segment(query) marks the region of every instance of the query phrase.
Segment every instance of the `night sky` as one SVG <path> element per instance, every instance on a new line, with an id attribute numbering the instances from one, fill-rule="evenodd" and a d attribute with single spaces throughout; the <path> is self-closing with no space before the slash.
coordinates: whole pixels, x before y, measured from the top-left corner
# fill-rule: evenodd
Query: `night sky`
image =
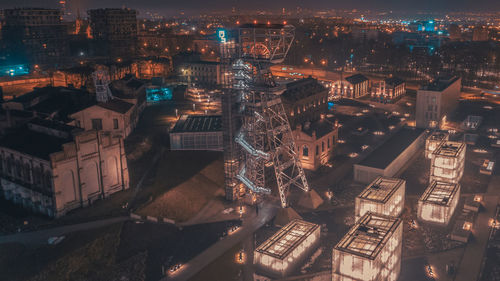
<path id="1" fill-rule="evenodd" d="M 248 0 L 244 1 L 238 0 L 162 0 L 67 0 L 68 6 L 73 8 L 77 6 L 84 11 L 89 8 L 106 7 L 120 7 L 124 6 L 134 8 L 141 10 L 154 10 L 161 13 L 178 14 L 181 10 L 187 12 L 194 12 L 202 10 L 211 11 L 218 9 L 229 10 L 233 7 L 241 9 L 251 9 L 260 8 L 264 10 L 285 8 L 294 10 L 298 5 L 305 8 L 322 9 L 373 9 L 377 10 L 414 11 L 434 11 L 438 12 L 455 11 L 467 11 L 476 10 L 489 11 L 500 10 L 500 0 L 348 0 L 275 0 L 271 1 L 267 0 Z M 56 7 L 59 0 L 0 0 L 0 7 L 30 6 L 49 7 Z"/>

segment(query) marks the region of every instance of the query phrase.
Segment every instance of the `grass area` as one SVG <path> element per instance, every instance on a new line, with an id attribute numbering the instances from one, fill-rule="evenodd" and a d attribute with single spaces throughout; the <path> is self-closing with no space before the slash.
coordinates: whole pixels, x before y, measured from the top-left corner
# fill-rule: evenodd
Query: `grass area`
<path id="1" fill-rule="evenodd" d="M 88 280 L 95 279 L 100 275 L 102 276 L 106 271 L 105 269 L 110 267 L 114 262 L 117 247 L 119 243 L 119 235 L 120 229 L 116 229 L 101 236 L 82 247 L 72 252 L 68 253 L 50 265 L 33 279 L 31 280 Z"/>
<path id="2" fill-rule="evenodd" d="M 203 281 L 208 280 L 229 281 L 236 280 L 235 277 L 238 276 L 243 269 L 244 265 L 236 263 L 235 260 L 237 253 L 241 250 L 242 246 L 241 244 L 238 244 L 225 253 L 207 266 L 190 279 L 188 281 Z M 247 263 L 251 263 L 253 261 L 247 261 Z"/>
<path id="3" fill-rule="evenodd" d="M 223 164 L 221 154 L 216 152 L 168 151 L 161 158 L 155 170 L 139 195 L 140 202 L 145 202 L 137 211 L 139 214 L 173 219 L 177 221 L 185 221 L 197 214 L 209 201 L 215 198 L 217 190 L 223 187 L 224 180 L 223 175 Z"/>
<path id="4" fill-rule="evenodd" d="M 53 281 L 66 280 L 114 280 L 110 278 L 101 278 L 111 272 L 115 262 L 115 256 L 117 247 L 120 242 L 119 238 L 122 224 L 116 224 L 102 228 L 77 232 L 69 234 L 66 237 L 60 244 L 54 245 L 44 245 L 33 247 L 16 243 L 0 244 L 0 253 L 10 253 L 0 255 L 0 275 L 2 280 L 16 281 L 19 280 L 49 280 Z"/>

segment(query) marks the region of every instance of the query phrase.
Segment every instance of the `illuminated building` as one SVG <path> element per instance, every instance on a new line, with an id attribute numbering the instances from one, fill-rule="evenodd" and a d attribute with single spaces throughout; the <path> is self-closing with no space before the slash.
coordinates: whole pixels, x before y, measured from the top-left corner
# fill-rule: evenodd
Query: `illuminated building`
<path id="1" fill-rule="evenodd" d="M 432 181 L 426 189 L 418 201 L 418 208 L 417 215 L 420 220 L 428 222 L 446 225 L 448 224 L 455 210 L 460 198 L 460 185 L 455 183 Z"/>
<path id="2" fill-rule="evenodd" d="M 355 219 L 357 220 L 367 212 L 396 217 L 400 216 L 404 208 L 406 182 L 401 179 L 385 177 L 377 177 L 374 181 L 367 186 L 355 199 Z"/>
<path id="3" fill-rule="evenodd" d="M 308 78 L 286 84 L 286 90 L 280 95 L 292 130 L 295 143 L 298 149 L 299 158 L 304 169 L 315 170 L 328 162 L 333 153 L 338 135 L 338 127 L 334 121 L 324 117 L 328 110 L 328 106 L 327 102 L 328 96 L 328 92 L 326 88 L 319 83 L 316 79 Z"/>
<path id="4" fill-rule="evenodd" d="M 373 214 L 369 212 L 359 219 L 359 220 L 337 244 L 334 248 L 332 258 L 332 281 L 360 281 L 383 280 L 396 281 L 399 276 L 401 264 L 403 224 L 401 219 L 383 215 Z"/>
<path id="5" fill-rule="evenodd" d="M 393 101 L 401 96 L 406 93 L 406 83 L 402 79 L 395 77 L 391 77 L 384 80 L 380 81 L 376 83 L 372 86 L 372 97 L 374 97 L 381 101 Z"/>
<path id="6" fill-rule="evenodd" d="M 148 102 L 155 103 L 153 102 L 167 101 L 172 100 L 173 96 L 172 89 L 173 88 L 169 87 L 151 86 L 146 89 L 146 97 Z"/>
<path id="7" fill-rule="evenodd" d="M 28 8 L 17 8 L 13 9 L 4 9 L 4 25 L 1 30 L 2 32 L 2 37 L 5 42 L 8 57 L 13 60 L 23 62 L 27 61 L 32 65 L 36 65 L 51 67 L 51 68 L 65 64 L 69 54 L 67 31 L 67 26 L 61 20 L 61 11 L 56 9 Z"/>
<path id="8" fill-rule="evenodd" d="M 125 58 L 135 57 L 136 53 L 136 47 L 138 39 L 137 30 L 137 11 L 130 9 L 107 8 L 105 9 L 93 9 L 88 11 L 92 35 L 98 46 L 96 48 L 100 55 L 104 55 L 116 58 L 118 57 Z"/>
<path id="9" fill-rule="evenodd" d="M 458 183 L 462 177 L 464 169 L 466 147 L 465 143 L 461 142 L 444 141 L 435 150 L 432 154 L 431 163 L 430 178 L 430 182 L 435 181 L 433 180 L 454 183 Z"/>
<path id="10" fill-rule="evenodd" d="M 4 198 L 22 206 L 27 209 L 53 217 L 59 217 L 74 209 L 87 206 L 96 200 L 107 197 L 111 194 L 129 188 L 129 182 L 127 162 L 122 138 L 113 136 L 109 133 L 92 131 L 82 132 L 81 129 L 56 122 L 42 119 L 34 119 L 24 127 L 11 131 L 0 140 L 0 188 Z"/>
<path id="11" fill-rule="evenodd" d="M 330 121 L 329 119 L 325 117 L 312 123 L 310 122 L 306 122 L 302 125 L 298 125 L 293 131 L 294 140 L 298 150 L 297 153 L 304 169 L 315 170 L 327 163 L 334 154 L 338 137 L 338 127 L 335 122 Z"/>
<path id="12" fill-rule="evenodd" d="M 361 74 L 357 74 L 344 78 L 343 80 L 337 81 L 332 85 L 332 94 L 337 97 L 356 98 L 363 96 L 369 93 L 369 82 L 368 78 Z"/>
<path id="13" fill-rule="evenodd" d="M 254 252 L 254 263 L 260 271 L 273 277 L 284 277 L 294 269 L 300 262 L 304 260 L 311 251 L 316 247 L 319 242 L 320 236 L 320 226 L 315 224 L 300 220 L 293 220 L 282 228 L 271 237 L 256 248 Z"/>
<path id="14" fill-rule="evenodd" d="M 445 124 L 447 116 L 449 115 L 457 108 L 460 95 L 461 85 L 461 78 L 457 77 L 440 77 L 417 91 L 416 112 L 416 126 L 422 128 L 440 128 Z"/>
<path id="15" fill-rule="evenodd" d="M 462 127 L 466 130 L 474 131 L 478 129 L 482 122 L 483 118 L 482 116 L 472 115 L 468 115 L 462 124 Z"/>
<path id="16" fill-rule="evenodd" d="M 216 62 L 206 61 L 192 61 L 190 62 L 184 62 L 179 66 L 178 70 L 180 81 L 186 83 L 190 87 L 214 88 L 221 83 L 221 78 L 220 63 Z"/>
<path id="17" fill-rule="evenodd" d="M 476 26 L 473 28 L 472 35 L 472 41 L 488 41 L 489 39 L 489 32 L 487 27 L 481 26 Z"/>
<path id="18" fill-rule="evenodd" d="M 223 150 L 222 143 L 222 136 L 221 115 L 215 115 L 209 116 L 201 115 L 182 115 L 170 133 L 169 132 L 171 150 L 212 150 L 221 151 Z"/>
<path id="19" fill-rule="evenodd" d="M 384 80 L 385 84 L 384 99 L 391 100 L 391 101 L 405 94 L 406 92 L 406 84 L 403 80 L 396 77 L 392 77 Z"/>
<path id="20" fill-rule="evenodd" d="M 434 131 L 427 137 L 425 147 L 425 154 L 426 158 L 430 159 L 432 158 L 432 154 L 443 142 L 448 140 L 450 134 L 446 131 Z"/>
<path id="21" fill-rule="evenodd" d="M 22 64 L 18 64 L 16 65 L 0 66 L 0 77 L 3 76 L 17 76 L 29 74 L 29 69 L 27 65 Z"/>

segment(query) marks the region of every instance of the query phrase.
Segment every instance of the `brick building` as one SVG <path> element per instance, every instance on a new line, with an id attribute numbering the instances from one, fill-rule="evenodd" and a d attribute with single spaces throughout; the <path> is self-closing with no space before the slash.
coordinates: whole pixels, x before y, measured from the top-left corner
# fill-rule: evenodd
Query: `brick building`
<path id="1" fill-rule="evenodd" d="M 282 95 L 282 101 L 289 120 L 290 125 L 293 131 L 294 140 L 297 148 L 302 165 L 306 169 L 315 170 L 324 164 L 328 162 L 333 152 L 338 136 L 338 127 L 335 120 L 325 117 L 328 111 L 327 98 L 328 100 L 328 90 L 315 79 L 311 78 L 307 78 L 298 81 L 292 82 L 286 85 L 286 89 Z"/>

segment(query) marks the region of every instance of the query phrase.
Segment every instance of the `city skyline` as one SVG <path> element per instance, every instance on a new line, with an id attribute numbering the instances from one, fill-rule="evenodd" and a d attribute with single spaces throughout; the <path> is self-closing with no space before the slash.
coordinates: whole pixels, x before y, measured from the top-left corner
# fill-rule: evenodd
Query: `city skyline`
<path id="1" fill-rule="evenodd" d="M 281 12 L 284 7 L 287 12 L 295 13 L 298 7 L 302 9 L 321 10 L 321 9 L 356 10 L 360 11 L 367 10 L 371 10 L 375 12 L 394 12 L 415 15 L 419 13 L 434 13 L 471 12 L 500 12 L 500 2 L 492 3 L 492 1 L 484 0 L 473 1 L 465 0 L 454 1 L 454 0 L 427 1 L 397 0 L 356 0 L 347 2 L 338 0 L 312 0 L 305 4 L 301 1 L 297 0 L 289 1 L 281 0 L 270 2 L 263 0 L 259 0 L 248 2 L 233 0 L 222 0 L 212 2 L 210 6 L 205 5 L 205 0 L 173 1 L 147 0 L 142 1 L 126 0 L 107 0 L 103 1 L 91 0 L 86 0 L 74 1 L 68 0 L 66 4 L 67 8 L 75 12 L 79 9 L 81 13 L 88 9 L 94 8 L 117 7 L 115 8 L 126 7 L 136 9 L 144 12 L 153 10 L 166 16 L 178 15 L 181 13 L 191 14 L 199 12 L 229 12 L 234 8 L 237 10 L 259 10 L 264 11 Z M 0 3 L 0 8 L 29 7 L 44 7 L 56 8 L 60 7 L 59 1 L 37 0 L 25 0 L 21 1 L 9 0 L 5 0 Z"/>

